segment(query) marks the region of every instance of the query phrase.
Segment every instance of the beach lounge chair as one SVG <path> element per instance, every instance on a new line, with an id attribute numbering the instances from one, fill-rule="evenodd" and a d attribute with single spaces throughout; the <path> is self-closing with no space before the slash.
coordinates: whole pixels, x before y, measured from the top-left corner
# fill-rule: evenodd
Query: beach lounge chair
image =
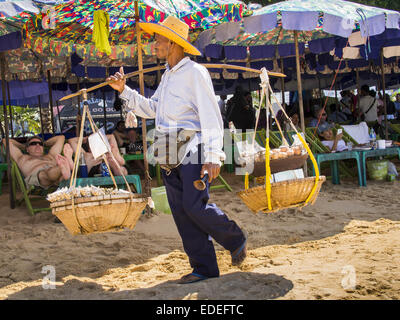
<path id="1" fill-rule="evenodd" d="M 5 160 L 6 158 L 5 153 L 5 149 L 3 144 L 0 144 L 0 196 L 2 193 L 2 185 L 5 174 L 6 173 L 8 169 L 8 165 L 6 161 Z"/>
<path id="2" fill-rule="evenodd" d="M 8 169 L 8 165 L 9 164 L 5 163 L 4 159 L 3 152 L 1 152 L 0 157 L 0 196 L 2 193 L 2 185 L 3 179 L 5 175 L 5 171 L 6 173 Z"/>
<path id="3" fill-rule="evenodd" d="M 32 216 L 39 212 L 46 211 L 51 211 L 51 208 L 49 206 L 45 207 L 34 207 L 32 202 L 38 200 L 44 200 L 48 193 L 54 192 L 57 187 L 50 188 L 46 190 L 39 187 L 28 187 L 25 183 L 23 176 L 17 165 L 15 161 L 12 160 L 11 172 L 13 193 L 14 199 L 17 206 L 21 205 L 24 202 L 29 212 Z M 17 187 L 19 188 L 22 194 L 22 198 L 17 200 Z"/>
<path id="4" fill-rule="evenodd" d="M 0 163 L 0 196 L 2 193 L 2 185 L 3 179 L 5 175 L 5 171 L 6 173 L 8 169 L 8 167 L 7 163 Z"/>
<path id="5" fill-rule="evenodd" d="M 319 169 L 324 161 L 328 161 L 330 165 L 332 177 L 332 184 L 340 184 L 340 172 L 349 177 L 355 177 L 352 171 L 346 166 L 347 165 L 340 160 L 355 159 L 357 163 L 357 170 L 359 185 L 362 186 L 362 170 L 361 164 L 358 153 L 355 151 L 348 151 L 335 153 L 331 153 L 329 149 L 321 142 L 317 134 L 314 134 L 316 127 L 310 127 L 306 129 L 306 140 L 309 144 L 317 162 Z M 337 130 L 336 128 L 333 128 L 333 132 Z"/>
<path id="6" fill-rule="evenodd" d="M 366 122 L 362 122 L 356 125 L 342 125 L 341 128 L 343 129 L 344 139 L 345 137 L 349 139 L 351 138 L 351 141 L 356 144 L 364 144 L 369 143 L 369 128 L 370 128 Z"/>
<path id="7" fill-rule="evenodd" d="M 400 124 L 396 124 L 389 122 L 389 128 L 394 132 L 392 133 L 391 134 L 391 139 L 395 141 L 400 141 Z"/>

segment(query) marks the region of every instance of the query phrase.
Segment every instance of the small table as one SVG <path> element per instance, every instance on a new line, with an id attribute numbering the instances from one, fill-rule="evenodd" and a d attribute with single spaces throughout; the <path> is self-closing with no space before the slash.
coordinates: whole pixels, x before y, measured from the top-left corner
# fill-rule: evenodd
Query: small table
<path id="1" fill-rule="evenodd" d="M 338 160 L 353 159 L 357 160 L 358 178 L 359 186 L 363 186 L 363 175 L 362 166 L 361 166 L 359 153 L 356 151 L 344 151 L 342 152 L 328 153 L 314 154 L 319 170 L 320 168 L 320 164 L 326 161 L 330 161 L 331 170 L 332 176 L 332 184 L 340 184 L 340 178 L 338 166 Z M 315 171 L 313 167 L 313 173 L 315 176 Z"/>
<path id="2" fill-rule="evenodd" d="M 359 154 L 361 162 L 362 171 L 363 177 L 363 186 L 367 186 L 366 177 L 366 159 L 368 158 L 381 156 L 385 156 L 396 155 L 400 158 L 400 147 L 392 147 L 384 149 L 364 150 L 356 150 Z"/>

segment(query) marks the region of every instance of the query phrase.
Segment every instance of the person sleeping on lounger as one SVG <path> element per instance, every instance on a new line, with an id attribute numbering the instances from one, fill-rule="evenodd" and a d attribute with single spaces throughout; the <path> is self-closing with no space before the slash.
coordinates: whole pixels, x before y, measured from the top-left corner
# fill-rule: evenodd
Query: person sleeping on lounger
<path id="1" fill-rule="evenodd" d="M 57 185 L 63 180 L 67 180 L 70 178 L 72 170 L 67 157 L 72 154 L 72 150 L 69 145 L 65 147 L 64 146 L 65 137 L 61 135 L 52 137 L 45 142 L 39 136 L 35 136 L 28 139 L 25 145 L 17 141 L 10 138 L 10 156 L 16 163 L 25 178 L 25 183 L 29 186 L 37 186 L 46 189 L 53 185 Z M 47 154 L 43 151 L 45 146 L 50 148 Z M 60 154 L 64 150 L 64 156 Z M 26 154 L 22 152 L 26 150 Z"/>

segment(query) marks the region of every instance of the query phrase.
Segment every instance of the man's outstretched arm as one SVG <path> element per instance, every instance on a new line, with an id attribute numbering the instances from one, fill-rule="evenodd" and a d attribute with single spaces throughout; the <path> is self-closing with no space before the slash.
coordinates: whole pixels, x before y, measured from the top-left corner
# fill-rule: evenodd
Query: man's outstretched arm
<path id="1" fill-rule="evenodd" d="M 151 98 L 147 98 L 141 95 L 136 91 L 126 86 L 126 81 L 124 77 L 123 67 L 121 67 L 119 72 L 114 75 L 106 79 L 109 80 L 117 80 L 113 83 L 109 85 L 120 93 L 120 98 L 128 102 L 124 106 L 127 112 L 132 111 L 139 116 L 146 119 L 151 119 L 155 118 L 156 114 L 156 109 L 158 102 L 158 94 L 159 90 L 157 89 L 155 93 Z"/>

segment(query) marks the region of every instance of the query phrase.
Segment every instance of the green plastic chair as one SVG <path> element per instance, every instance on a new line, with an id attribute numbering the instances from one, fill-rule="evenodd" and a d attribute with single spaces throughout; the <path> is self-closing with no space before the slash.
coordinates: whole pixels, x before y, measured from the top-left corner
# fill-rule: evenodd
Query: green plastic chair
<path id="1" fill-rule="evenodd" d="M 0 196 L 2 193 L 2 185 L 3 179 L 5 175 L 4 173 L 7 172 L 8 168 L 8 167 L 7 163 L 0 163 Z"/>
<path id="2" fill-rule="evenodd" d="M 32 216 L 39 212 L 47 211 L 51 211 L 51 207 L 34 207 L 31 201 L 40 200 L 44 200 L 48 193 L 55 191 L 56 187 L 50 188 L 46 190 L 39 187 L 28 187 L 25 183 L 23 176 L 18 167 L 15 161 L 12 160 L 12 164 L 11 171 L 13 195 L 15 203 L 18 206 L 25 204 L 29 212 Z M 17 199 L 17 186 L 22 193 L 22 198 Z"/>
<path id="3" fill-rule="evenodd" d="M 282 139 L 279 131 L 270 131 L 270 137 L 269 135 L 270 142 L 270 146 L 276 148 L 280 147 L 282 144 Z M 265 148 L 266 138 L 266 130 L 264 129 L 262 129 L 256 132 L 256 140 L 259 144 Z"/>
<path id="4" fill-rule="evenodd" d="M 329 149 L 322 143 L 317 134 L 314 135 L 315 127 L 307 127 L 306 130 L 306 140 L 309 144 L 312 151 L 319 167 L 322 162 L 326 161 L 324 155 L 328 154 L 332 154 Z M 327 160 L 330 162 L 332 175 L 332 181 L 335 185 L 340 183 L 339 169 L 345 175 L 349 177 L 355 177 L 351 170 L 342 162 L 336 163 L 337 160 L 342 160 L 340 153 L 336 153 L 339 155 L 333 157 L 339 158 L 336 160 Z M 361 164 L 359 160 L 358 153 L 355 151 L 351 151 L 351 157 L 357 160 L 357 164 L 358 174 L 360 178 Z"/>

